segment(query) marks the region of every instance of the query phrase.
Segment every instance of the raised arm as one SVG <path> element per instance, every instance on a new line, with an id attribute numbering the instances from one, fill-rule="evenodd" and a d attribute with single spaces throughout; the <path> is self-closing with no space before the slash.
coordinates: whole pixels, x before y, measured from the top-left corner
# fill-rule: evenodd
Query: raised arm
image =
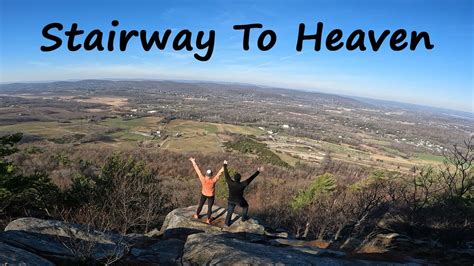
<path id="1" fill-rule="evenodd" d="M 228 183 L 232 181 L 230 176 L 228 172 L 227 165 L 227 161 L 224 161 L 224 166 L 223 166 L 225 178 L 226 178 L 226 182 Z"/>
<path id="2" fill-rule="evenodd" d="M 200 169 L 196 163 L 195 160 L 196 159 L 192 157 L 189 159 L 192 163 L 193 167 L 195 171 L 198 176 L 199 179 L 202 179 L 203 177 L 203 176 Z"/>
<path id="3" fill-rule="evenodd" d="M 217 182 L 220 178 L 220 177 L 224 171 L 224 167 L 222 167 L 214 177 L 214 178 Z"/>
<path id="4" fill-rule="evenodd" d="M 245 186 L 249 185 L 259 174 L 259 173 L 263 171 L 263 167 L 259 167 L 256 172 L 247 179 L 246 180 L 242 182 Z"/>

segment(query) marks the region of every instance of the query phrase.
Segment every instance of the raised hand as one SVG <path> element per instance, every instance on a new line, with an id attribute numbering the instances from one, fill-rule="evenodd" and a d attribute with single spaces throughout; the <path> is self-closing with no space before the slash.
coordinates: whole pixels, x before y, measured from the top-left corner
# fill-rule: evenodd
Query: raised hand
<path id="1" fill-rule="evenodd" d="M 257 171 L 262 172 L 264 171 L 264 167 L 262 166 L 260 167 L 258 167 Z"/>
<path id="2" fill-rule="evenodd" d="M 223 164 L 224 162 L 224 165 L 227 165 L 227 160 L 224 160 Z"/>
<path id="3" fill-rule="evenodd" d="M 195 162 L 195 158 L 194 157 L 190 157 L 189 159 L 191 162 Z"/>

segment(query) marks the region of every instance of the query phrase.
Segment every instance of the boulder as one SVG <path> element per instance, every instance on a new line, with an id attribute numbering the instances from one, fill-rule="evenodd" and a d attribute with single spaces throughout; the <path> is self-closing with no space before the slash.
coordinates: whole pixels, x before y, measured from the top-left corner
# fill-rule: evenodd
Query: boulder
<path id="1" fill-rule="evenodd" d="M 245 264 L 250 265 L 284 264 L 293 265 L 365 265 L 369 264 L 386 265 L 396 265 L 396 263 L 373 262 L 332 257 L 330 253 L 321 252 L 322 249 L 305 247 L 274 247 L 276 246 L 248 242 L 241 239 L 235 238 L 235 234 L 210 232 L 189 235 L 184 248 L 182 260 L 194 264 L 211 265 L 220 264 L 231 265 L 236 264 L 241 265 Z"/>
<path id="2" fill-rule="evenodd" d="M 3 242 L 0 242 L 0 265 L 28 265 L 49 266 L 53 266 L 53 263 L 33 253 L 27 251 L 7 244 Z"/>
<path id="3" fill-rule="evenodd" d="M 146 247 L 136 248 L 132 248 L 130 254 L 123 262 L 133 262 L 133 264 L 144 263 L 148 265 L 160 264 L 163 265 L 170 265 L 179 264 L 185 242 L 181 240 L 177 239 L 170 239 L 166 240 L 161 240 L 151 245 Z"/>
<path id="4" fill-rule="evenodd" d="M 309 248 L 316 252 L 320 255 L 325 255 L 335 257 L 342 257 L 346 256 L 346 253 L 341 251 L 337 251 L 325 248 L 329 245 L 326 243 L 322 243 L 322 241 L 316 242 L 318 241 L 293 240 L 295 239 L 273 239 L 268 242 L 272 245 L 282 247 L 286 246 L 295 247 L 304 247 Z M 325 246 L 322 249 L 321 246 Z"/>
<path id="5" fill-rule="evenodd" d="M 75 261 L 79 258 L 83 259 L 100 260 L 110 257 L 122 257 L 126 252 L 126 246 L 122 245 L 100 243 L 89 241 L 73 239 L 72 238 L 57 236 L 25 231 L 12 231 L 0 232 L 0 241 L 1 241 L 10 245 L 39 255 L 55 262 L 66 262 Z"/>
<path id="6" fill-rule="evenodd" d="M 192 218 L 198 206 L 192 206 L 184 208 L 179 208 L 172 211 L 167 215 L 161 228 L 164 238 L 179 238 L 184 240 L 188 235 L 205 232 L 222 232 L 245 233 L 264 235 L 265 233 L 265 227 L 257 220 L 252 218 L 246 221 L 242 221 L 239 215 L 234 213 L 232 217 L 232 222 L 231 226 L 227 227 L 224 222 L 227 212 L 225 208 L 214 205 L 213 210 L 213 215 L 214 219 L 211 225 L 205 223 L 206 216 L 202 214 L 201 215 L 200 219 L 196 219 Z M 202 210 L 207 210 L 207 205 L 205 205 Z"/>
<path id="7" fill-rule="evenodd" d="M 197 206 L 190 207 L 175 209 L 167 215 L 160 231 L 152 230 L 148 235 L 138 234 L 121 235 L 116 233 L 99 231 L 87 226 L 66 223 L 60 221 L 23 218 L 11 222 L 0 235 L 0 263 L 49 265 L 53 264 L 84 264 L 105 263 L 113 261 L 128 265 L 142 265 L 211 264 L 292 264 L 347 265 L 360 264 L 395 265 L 393 262 L 368 261 L 366 257 L 355 257 L 344 252 L 328 249 L 328 242 L 290 239 L 284 230 L 267 230 L 256 218 L 243 222 L 238 215 L 233 215 L 233 222 L 230 227 L 224 225 L 226 209 L 216 206 L 213 210 L 214 222 L 210 225 L 204 222 L 205 216 L 198 219 L 192 218 Z M 407 247 L 399 243 L 412 242 L 397 233 L 378 236 L 364 244 L 368 247 L 374 246 L 389 249 L 393 247 Z"/>
<path id="8" fill-rule="evenodd" d="M 366 241 L 361 244 L 357 251 L 364 253 L 380 253 L 392 251 L 405 252 L 412 252 L 416 251 L 421 253 L 424 252 L 429 252 L 433 250 L 443 248 L 439 242 L 431 240 L 415 239 L 409 237 L 405 235 L 396 233 L 388 233 L 386 234 L 378 234 Z"/>
<path id="9" fill-rule="evenodd" d="M 274 230 L 270 228 L 266 228 L 265 233 L 264 232 L 265 236 L 267 236 L 273 238 L 290 238 L 290 236 L 288 232 L 286 230 L 282 229 L 278 229 Z"/>
<path id="10" fill-rule="evenodd" d="M 97 260 L 101 260 L 111 257 L 121 257 L 125 255 L 130 244 L 127 237 L 122 235 L 109 232 L 103 232 L 95 230 L 89 226 L 72 224 L 53 220 L 45 220 L 34 218 L 20 218 L 9 223 L 5 229 L 5 231 L 0 233 L 0 240 L 12 246 L 40 255 L 56 262 L 65 262 L 74 261 L 78 258 Z"/>
<path id="11" fill-rule="evenodd" d="M 95 262 L 100 261 L 104 262 L 117 259 L 126 264 L 144 264 L 149 265 L 168 264 L 178 264 L 184 247 L 184 241 L 176 239 L 162 240 L 157 238 L 139 234 L 122 235 L 110 232 L 99 231 L 87 226 L 73 224 L 52 220 L 44 220 L 33 218 L 21 218 L 11 222 L 0 235 L 0 239 L 4 244 L 12 247 L 20 254 L 24 253 L 44 257 L 55 263 L 62 264 Z"/>
<path id="12" fill-rule="evenodd" d="M 64 245 L 60 239 L 54 236 L 50 235 L 45 235 L 37 233 L 32 232 L 20 231 L 9 231 L 0 233 L 0 241 L 4 242 L 16 247 L 24 249 L 37 254 L 45 254 L 48 256 L 63 256 L 70 257 L 74 256 L 74 253 Z"/>
<path id="13" fill-rule="evenodd" d="M 35 233 L 65 237 L 72 237 L 72 238 L 101 243 L 110 244 L 118 242 L 124 239 L 121 235 L 107 232 L 100 231 L 96 230 L 90 226 L 73 224 L 55 220 L 46 220 L 30 217 L 15 219 L 7 225 L 4 231 L 25 231 Z"/>
<path id="14" fill-rule="evenodd" d="M 407 237 L 403 235 L 396 233 L 390 233 L 386 234 L 377 234 L 372 238 L 366 241 L 364 241 L 358 249 L 358 252 L 369 253 L 380 253 L 387 252 L 393 250 L 405 249 L 405 248 L 410 246 L 411 240 Z"/>

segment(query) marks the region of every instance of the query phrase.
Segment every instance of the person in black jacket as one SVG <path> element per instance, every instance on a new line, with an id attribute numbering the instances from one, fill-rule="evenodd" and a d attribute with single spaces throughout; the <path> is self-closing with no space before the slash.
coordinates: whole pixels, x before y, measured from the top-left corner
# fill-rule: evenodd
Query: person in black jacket
<path id="1" fill-rule="evenodd" d="M 243 212 L 242 217 L 242 221 L 248 220 L 248 208 L 249 206 L 243 195 L 245 188 L 257 177 L 259 173 L 263 171 L 263 167 L 259 167 L 257 171 L 254 174 L 244 181 L 240 182 L 241 176 L 239 173 L 236 173 L 232 179 L 229 174 L 227 167 L 227 161 L 224 161 L 224 174 L 228 185 L 229 193 L 227 215 L 225 221 L 226 226 L 230 226 L 232 215 L 236 206 L 242 207 Z"/>

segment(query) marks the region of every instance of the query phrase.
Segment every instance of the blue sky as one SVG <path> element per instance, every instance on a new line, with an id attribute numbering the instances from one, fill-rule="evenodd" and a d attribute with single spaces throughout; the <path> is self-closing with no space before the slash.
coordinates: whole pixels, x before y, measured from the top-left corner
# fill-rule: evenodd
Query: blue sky
<path id="1" fill-rule="evenodd" d="M 473 1 L 422 1 L 416 0 L 380 1 L 169 1 L 43 1 L 1 0 L 0 45 L 0 82 L 59 80 L 94 78 L 169 79 L 241 82 L 279 87 L 301 89 L 406 102 L 474 112 L 473 85 Z M 148 31 L 173 29 L 172 38 L 180 29 L 190 29 L 193 33 L 193 44 L 198 31 L 216 30 L 216 44 L 211 60 L 204 62 L 197 61 L 193 56 L 194 51 L 174 51 L 169 43 L 164 51 L 153 49 L 148 52 L 143 51 L 138 40 L 131 42 L 126 52 L 116 51 L 89 51 L 69 52 L 65 46 L 66 38 L 62 34 L 63 46 L 57 50 L 48 53 L 40 52 L 40 46 L 52 44 L 41 35 L 42 28 L 53 21 L 64 25 L 63 33 L 74 22 L 87 32 L 97 28 L 107 33 L 111 29 L 119 30 L 144 29 Z M 423 44 L 415 51 L 406 50 L 399 52 L 391 51 L 387 42 L 378 52 L 368 51 L 349 51 L 342 49 L 336 52 L 329 52 L 324 48 L 318 52 L 312 51 L 312 43 L 306 41 L 302 53 L 295 50 L 299 23 L 305 23 L 307 32 L 315 31 L 317 22 L 323 22 L 326 34 L 330 29 L 341 28 L 346 37 L 355 29 L 374 30 L 379 33 L 386 29 L 394 30 L 403 28 L 409 31 L 428 31 L 435 49 L 425 50 Z M 251 35 L 250 51 L 242 50 L 242 32 L 233 30 L 233 24 L 263 23 L 264 27 L 275 31 L 278 37 L 275 47 L 265 53 L 256 48 L 257 31 Z M 116 18 L 121 24 L 114 29 L 110 22 Z M 77 39 L 83 41 L 84 36 Z"/>

